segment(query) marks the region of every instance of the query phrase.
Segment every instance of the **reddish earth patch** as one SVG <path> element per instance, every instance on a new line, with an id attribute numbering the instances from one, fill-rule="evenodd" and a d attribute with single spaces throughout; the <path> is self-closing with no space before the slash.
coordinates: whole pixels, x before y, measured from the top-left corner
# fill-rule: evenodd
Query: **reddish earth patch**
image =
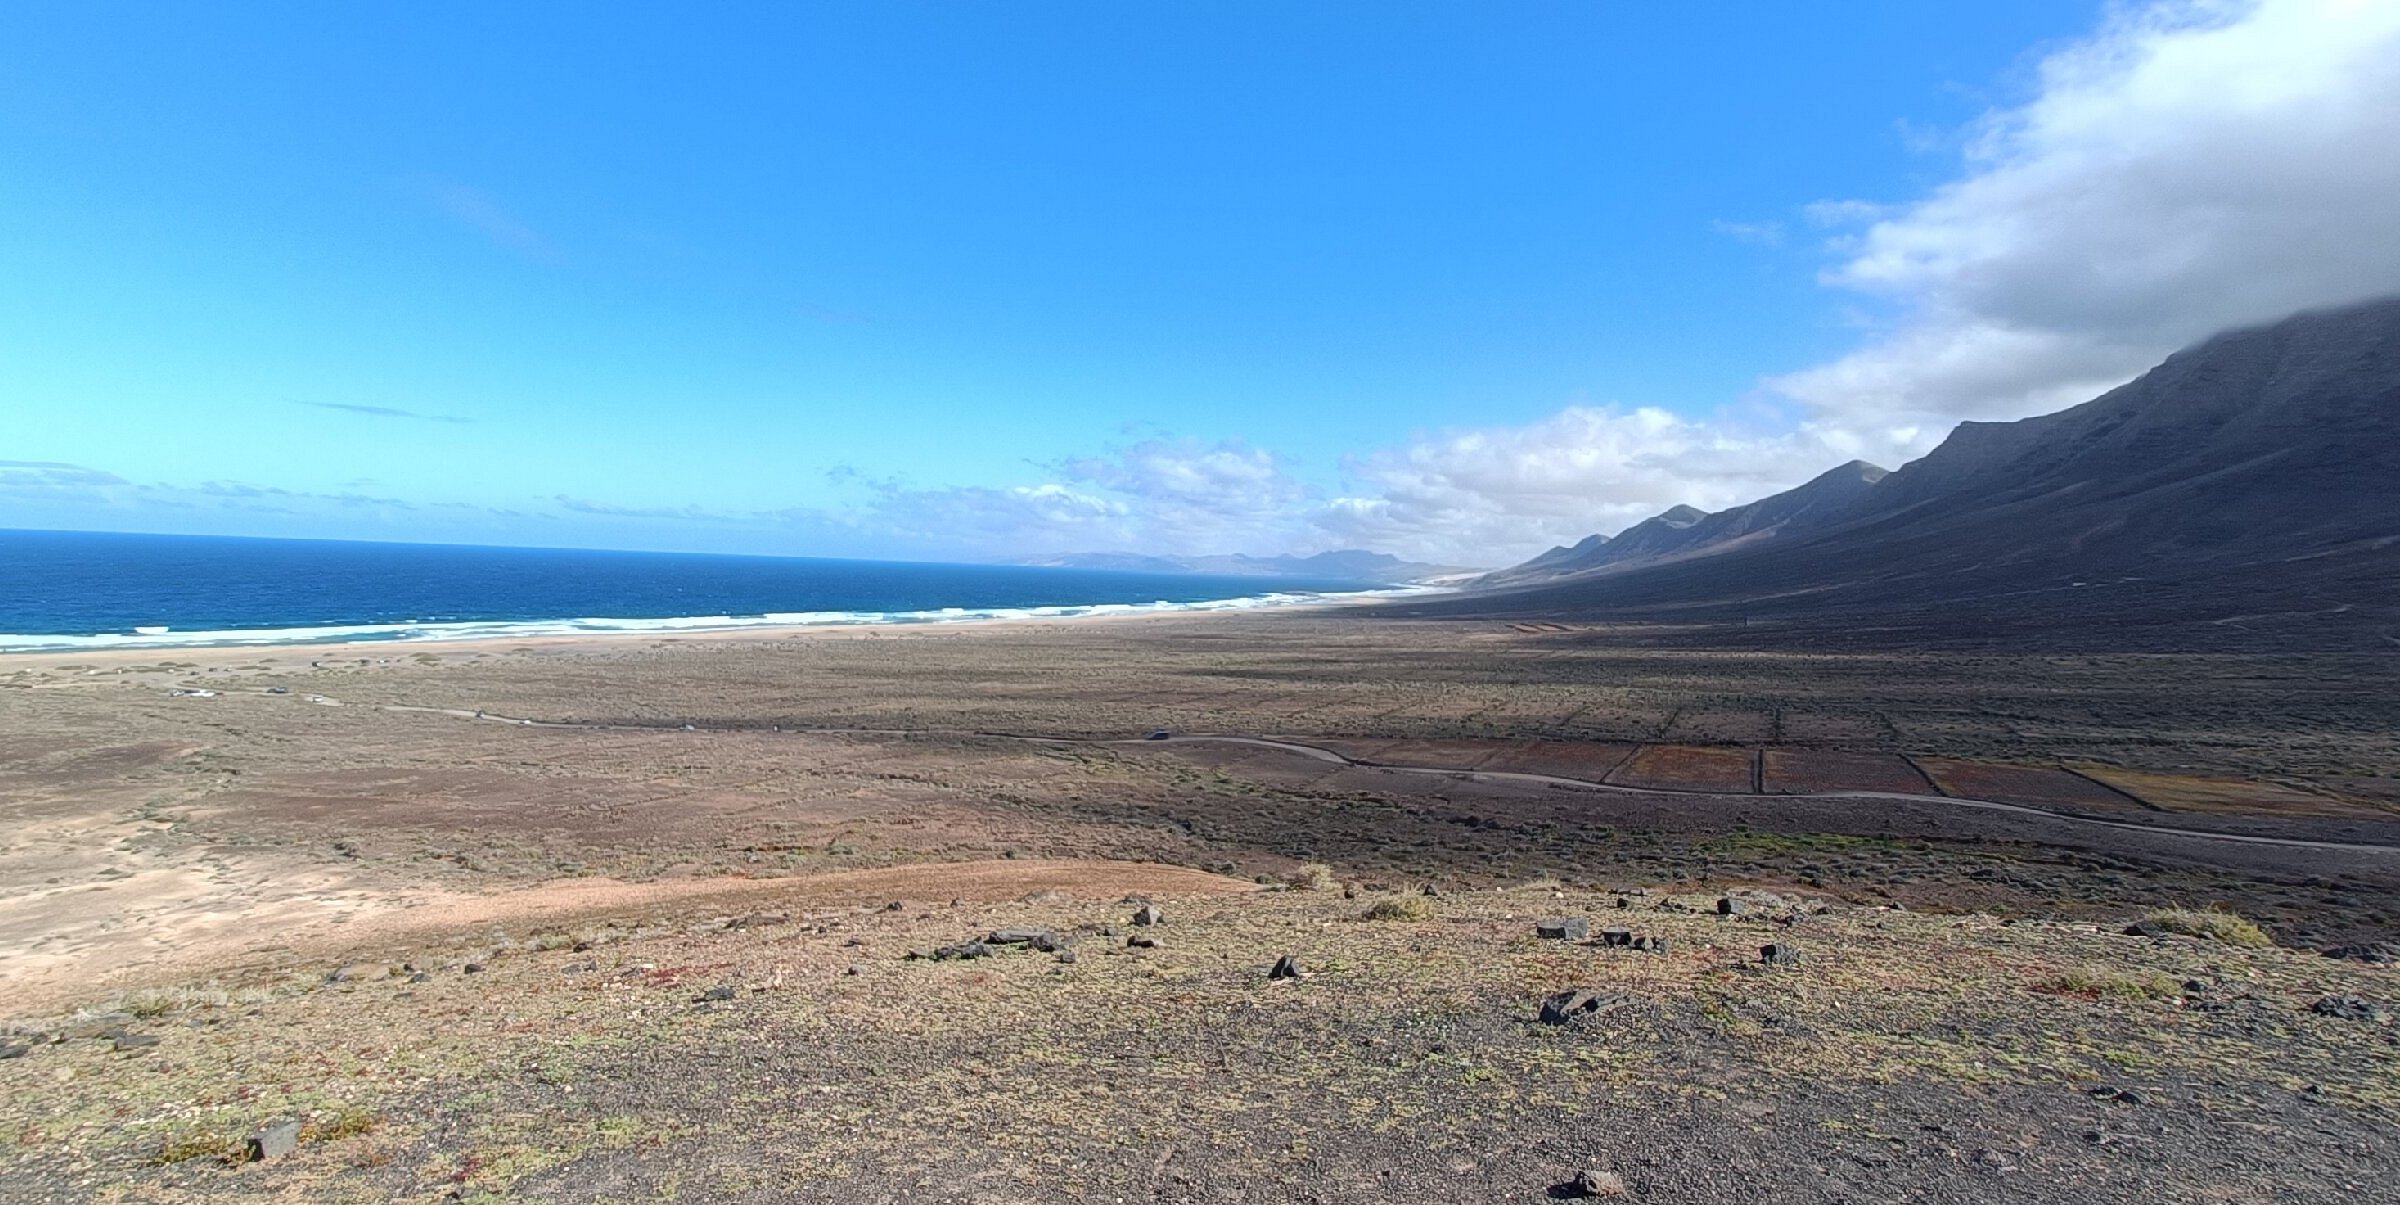
<path id="1" fill-rule="evenodd" d="M 1946 795 L 2037 806 L 2129 811 L 2144 810 L 2140 803 L 2113 789 L 2062 769 L 1997 764 L 1924 757 L 1913 759 Z"/>
<path id="2" fill-rule="evenodd" d="M 1485 760 L 1504 750 L 1515 742 L 1464 740 L 1412 740 L 1392 742 L 1373 756 L 1353 759 L 1395 766 L 1463 770 L 1480 768 Z"/>
<path id="3" fill-rule="evenodd" d="M 1533 741 L 1495 754 L 1480 768 L 1494 771 L 1545 774 L 1596 782 L 1604 780 L 1630 757 L 1640 746 L 1627 742 L 1577 742 Z"/>
<path id="4" fill-rule="evenodd" d="M 1733 794 L 1753 793 L 1754 752 L 1739 748 L 1673 745 L 1649 745 L 1642 748 L 1608 778 L 1610 785 Z"/>
<path id="5" fill-rule="evenodd" d="M 2341 800 L 2275 784 L 2242 780 L 2159 774 L 2113 767 L 2077 766 L 2077 772 L 2163 810 L 2202 813 L 2257 815 L 2261 814 L 2370 819 L 2390 819 L 2390 812 L 2373 806 Z"/>
<path id="6" fill-rule="evenodd" d="M 1766 749 L 1762 755 L 1761 780 L 1765 794 L 1808 794 L 1836 791 L 1876 791 L 1915 794 L 1934 794 L 1934 787 L 1907 759 L 1895 754 L 1869 753 L 1803 749 Z"/>

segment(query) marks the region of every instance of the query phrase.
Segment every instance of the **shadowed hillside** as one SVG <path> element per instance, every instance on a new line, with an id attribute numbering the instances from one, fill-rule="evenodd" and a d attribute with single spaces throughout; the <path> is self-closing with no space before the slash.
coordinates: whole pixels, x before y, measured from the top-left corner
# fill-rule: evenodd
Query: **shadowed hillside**
<path id="1" fill-rule="evenodd" d="M 1726 537 L 1688 542 L 1675 554 L 1576 571 L 1553 560 L 1547 583 L 1522 584 L 1545 568 L 1531 564 L 1486 579 L 1495 589 L 1402 609 L 1407 614 L 1744 623 L 1764 639 L 1793 634 L 1852 642 L 1891 640 L 1979 643 L 2039 632 L 2074 644 L 2258 642 L 2380 646 L 2400 636 L 2393 586 L 2400 583 L 2400 299 L 2300 315 L 2271 326 L 2220 334 L 2096 400 L 2055 414 L 2008 423 L 1964 423 L 1932 453 L 1857 490 L 1845 505 L 1784 522 L 1777 539 Z M 1680 533 L 1806 494 L 1861 467 L 1848 466 L 1784 496 L 1680 524 Z M 1600 554 L 1643 531 L 1641 527 L 1592 548 Z"/>

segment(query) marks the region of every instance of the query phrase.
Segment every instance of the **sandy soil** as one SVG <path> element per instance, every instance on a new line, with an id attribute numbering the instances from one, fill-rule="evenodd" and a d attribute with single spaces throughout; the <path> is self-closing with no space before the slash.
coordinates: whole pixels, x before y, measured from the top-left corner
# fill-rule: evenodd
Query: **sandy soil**
<path id="1" fill-rule="evenodd" d="M 1342 926 L 1357 906 L 1250 889 L 1315 874 L 1373 894 L 1431 885 L 1466 930 L 1502 922 L 1472 894 L 1540 879 L 1590 907 L 1611 889 L 1792 891 L 1860 918 L 1844 939 L 1873 943 L 1877 915 L 2007 917 L 2054 936 L 2022 973 L 2055 974 L 2093 934 L 2160 906 L 2227 906 L 2258 919 L 2289 949 L 2242 956 L 2295 1000 L 2320 987 L 2388 998 L 2387 974 L 2310 952 L 2400 937 L 2400 700 L 2383 690 L 2400 661 L 2376 656 L 1794 653 L 1669 648 L 1558 625 L 1389 622 L 1348 614 L 1157 617 L 1086 623 L 0 658 L 0 1018 L 44 1044 L 0 1074 L 41 1088 L 0 1188 L 72 1198 L 216 1192 L 222 1185 L 181 1162 L 142 1172 L 144 1153 L 197 1122 L 220 1127 L 264 1111 L 234 1080 L 288 1078 L 305 1052 L 262 1036 L 270 1022 L 339 1046 L 342 1025 L 408 1028 L 505 981 L 539 1033 L 575 1033 L 574 946 L 611 950 L 609 963 L 738 967 L 743 982 L 790 983 L 746 949 L 757 926 L 801 944 L 776 955 L 837 975 L 872 916 L 870 971 L 899 1013 L 1032 1025 L 1014 978 L 886 978 L 892 943 L 940 944 L 1024 916 L 1095 928 L 1128 895 L 1214 909 L 1208 957 L 1247 967 L 1291 926 Z M 1536 1141 L 1516 1024 L 1535 981 L 1460 974 L 1474 1051 L 1519 1093 L 1480 1140 L 1523 1164 L 1499 1179 L 1422 1166 L 1405 1138 L 1324 1114 L 1328 1148 L 1286 1158 L 1261 1145 L 1290 1122 L 1244 1112 L 1221 1150 L 1172 1123 L 1142 1153 L 1158 1171 L 1096 1171 L 1098 1129 L 1060 1131 L 1073 1165 L 992 1155 L 999 1179 L 934 1158 L 920 1142 L 960 1140 L 947 1121 L 862 1154 L 823 1134 L 795 1136 L 791 1167 L 843 1168 L 863 1199 L 1046 1199 L 1067 1182 L 1168 1199 L 1291 1199 L 1294 1173 L 1322 1200 L 1367 1199 L 1385 1159 L 1404 1199 L 1483 1199 L 1528 1188 L 1569 1153 Z M 508 1085 L 490 1105 L 522 1120 L 544 1089 L 496 1071 L 508 1047 L 443 1040 L 439 1069 L 361 1065 L 387 1162 L 240 1184 L 304 1199 L 500 1191 L 549 1200 L 654 1199 L 657 1165 L 525 1120 L 503 1140 L 433 1123 L 487 1080 Z M 765 1200 L 698 1101 L 636 1089 L 645 1062 L 677 1063 L 646 1028 L 575 1059 L 650 1134 L 686 1134 L 712 1197 Z M 2038 1128 L 2058 1083 L 2002 1064 L 1889 1096 L 1870 1076 L 1830 1096 L 1776 1098 L 1820 1128 L 1848 1111 L 1920 1106 L 1955 1126 L 1987 1106 Z M 1392 999 L 1339 996 L 1333 1020 L 1243 1029 L 1250 971 L 1199 990 L 1208 1041 L 1264 1059 L 1263 1083 L 1301 1041 L 1398 1041 L 1412 1023 Z M 805 992 L 763 1029 L 710 1030 L 704 1044 L 813 1055 L 858 1074 L 947 1078 L 963 1050 L 878 1021 L 833 1051 L 789 1025 L 832 1002 Z M 78 1087 L 111 1056 L 83 1052 L 114 1015 L 205 1027 L 216 1053 L 172 1076 Z M 1052 999 L 1038 1026 L 1074 1048 L 1128 1044 L 1125 985 Z M 961 1099 L 1021 1111 L 1057 1061 L 1024 1052 Z M 1638 1086 L 1616 1104 L 1653 1152 L 1680 1149 L 1674 1100 Z M 1768 1139 L 1708 1110 L 1696 1127 L 1817 1168 L 1830 1131 Z M 2183 1022 L 2069 1011 L 2090 1050 Z M 2200 1125 L 2158 1139 L 2195 1193 L 2211 1183 L 2192 1161 L 2226 1133 Z M 1658 1199 L 1775 1199 L 1653 1167 Z M 2342 1034 L 2352 1071 L 2389 1072 L 2394 1050 L 2377 1025 Z M 436 976 L 396 995 L 327 980 L 345 965 Z M 2022 983 L 1974 1005 L 1977 1024 L 2021 1028 Z M 1726 1091 L 1757 1095 L 1770 1065 L 1724 1048 Z M 1890 1185 L 1939 1196 L 1974 1184 L 1926 1164 Z M 1942 958 L 1943 922 L 1925 921 L 1891 957 Z M 1588 1134 L 1599 1100 L 1561 1101 L 1558 1133 Z M 1196 1070 L 1184 1089 L 1209 1101 L 1238 1088 Z M 1819 1168 L 1789 1200 L 1843 1196 Z M 2382 1097 L 2354 1093 L 2343 1118 L 2382 1117 Z M 319 1092 L 287 1107 L 334 1111 L 357 1102 Z M 1655 987 L 1670 1013 L 1692 998 L 1689 984 Z M 1689 1016 L 1642 1041 L 1690 1039 Z M 1380 946 L 1354 951 L 1361 967 L 1401 956 Z M 1899 971 L 1858 965 L 1849 989 Z M 2259 1157 L 2305 1154 L 2261 1139 Z"/>

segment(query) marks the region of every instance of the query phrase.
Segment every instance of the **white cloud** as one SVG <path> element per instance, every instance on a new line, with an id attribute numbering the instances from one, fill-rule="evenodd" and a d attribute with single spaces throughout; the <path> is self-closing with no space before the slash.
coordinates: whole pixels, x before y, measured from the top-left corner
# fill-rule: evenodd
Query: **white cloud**
<path id="1" fill-rule="evenodd" d="M 1419 559 L 1476 566 L 1514 561 L 1598 531 L 1612 532 L 1679 503 L 1715 510 L 1776 492 L 1849 459 L 1889 457 L 1897 445 L 1888 435 L 1866 438 L 1807 424 L 1781 430 L 1731 417 L 1688 419 L 1657 408 L 1572 407 L 1542 422 L 1521 427 L 1456 431 L 1421 437 L 1404 447 L 1363 457 L 1349 466 L 1357 491 L 1326 501 L 1314 524 L 1334 543 L 1369 546 Z"/>
<path id="2" fill-rule="evenodd" d="M 1843 255 L 1824 281 L 1891 302 L 1893 319 L 1858 351 L 1770 382 L 1825 423 L 1921 426 L 1932 440 L 1959 418 L 2017 418 L 2086 399 L 2212 331 L 2400 290 L 2400 4 L 2359 0 L 2181 0 L 2118 13 L 2099 34 L 2047 57 L 2032 101 L 1987 115 L 1970 134 L 1958 179 L 1897 208 L 1838 201 L 1809 208 L 1819 223 L 1872 222 L 1835 246 Z"/>
<path id="3" fill-rule="evenodd" d="M 1331 500 L 1321 526 L 1345 540 L 1449 560 L 1513 558 L 1596 531 L 1611 532 L 1679 501 L 1709 509 L 1786 488 L 1854 456 L 1891 466 L 1931 448 L 1961 419 L 2023 418 L 2087 400 L 2213 331 L 2400 290 L 2400 2 L 2356 0 L 2178 0 L 2117 12 L 2098 33 L 2043 60 L 2031 100 L 1987 115 L 1965 134 L 1958 177 L 1915 201 L 1826 200 L 1802 208 L 1801 221 L 1836 231 L 1826 285 L 1875 299 L 1888 307 L 1855 352 L 1765 383 L 1796 408 L 1793 420 L 1684 419 L 1651 409 L 1572 409 L 1532 426 L 1439 434 L 1359 461 L 1353 495 Z"/>

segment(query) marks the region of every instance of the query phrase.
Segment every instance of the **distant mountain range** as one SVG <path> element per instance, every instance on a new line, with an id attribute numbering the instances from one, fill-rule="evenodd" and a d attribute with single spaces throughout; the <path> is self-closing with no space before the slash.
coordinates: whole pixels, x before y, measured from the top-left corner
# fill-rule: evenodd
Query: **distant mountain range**
<path id="1" fill-rule="evenodd" d="M 1287 555 L 1264 557 L 1237 554 L 1181 557 L 1122 553 L 1074 553 L 1020 561 L 1023 565 L 1131 572 L 1259 577 L 1307 578 L 1371 585 L 1401 585 L 1468 572 L 1457 568 L 1405 561 L 1388 554 L 1353 549 L 1326 552 L 1303 557 Z"/>
<path id="2" fill-rule="evenodd" d="M 2400 643 L 2400 298 L 2299 315 L 2269 326 L 2223 333 L 2174 355 L 2137 380 L 2070 410 L 2015 422 L 1963 422 L 1937 449 L 1891 473 L 1854 461 L 1782 494 L 1711 515 L 1681 506 L 1609 539 L 1596 536 L 1478 580 L 1468 595 L 1408 607 L 1406 612 L 1814 625 L 1844 639 L 1998 639 L 2033 626 L 2054 632 L 2137 623 L 2310 640 L 2329 632 L 2373 648 Z"/>

